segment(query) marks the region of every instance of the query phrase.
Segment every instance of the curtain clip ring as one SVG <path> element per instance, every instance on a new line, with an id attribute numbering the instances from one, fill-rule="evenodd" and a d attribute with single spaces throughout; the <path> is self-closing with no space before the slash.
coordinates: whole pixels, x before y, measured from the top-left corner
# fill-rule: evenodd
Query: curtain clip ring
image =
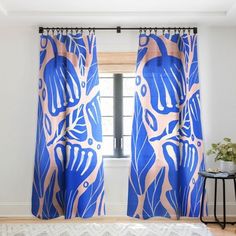
<path id="1" fill-rule="evenodd" d="M 157 35 L 157 27 L 154 28 L 155 35 Z"/>

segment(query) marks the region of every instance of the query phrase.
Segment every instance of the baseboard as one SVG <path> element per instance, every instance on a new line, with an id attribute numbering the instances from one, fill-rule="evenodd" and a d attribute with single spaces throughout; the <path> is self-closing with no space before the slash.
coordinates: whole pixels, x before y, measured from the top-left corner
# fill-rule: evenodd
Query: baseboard
<path id="1" fill-rule="evenodd" d="M 31 211 L 31 203 L 29 202 L 0 202 L 0 217 L 28 217 L 32 216 Z M 106 205 L 106 213 L 107 215 L 116 216 L 124 216 L 126 215 L 127 207 L 127 203 L 111 203 L 107 202 Z"/>
<path id="2" fill-rule="evenodd" d="M 227 202 L 226 205 L 226 212 L 227 216 L 234 217 L 236 216 L 236 202 Z M 218 202 L 216 207 L 217 209 L 217 215 L 222 216 L 223 206 L 223 202 Z M 214 204 L 213 202 L 209 202 L 208 205 L 208 210 L 209 216 L 213 216 L 214 208 Z"/>
<path id="3" fill-rule="evenodd" d="M 32 216 L 31 211 L 31 203 L 23 202 L 0 202 L 0 217 L 27 217 Z"/>
<path id="4" fill-rule="evenodd" d="M 0 217 L 30 217 L 32 216 L 31 211 L 31 203 L 27 202 L 0 202 Z M 106 205 L 106 214 L 110 216 L 126 216 L 127 207 L 127 203 L 126 202 L 122 203 L 116 202 L 118 203 L 111 203 L 107 202 Z M 232 217 L 236 217 L 236 202 L 227 202 L 226 211 L 228 216 Z M 214 205 L 212 202 L 209 202 L 208 205 L 209 216 L 213 216 L 213 211 Z M 218 202 L 217 207 L 217 213 L 220 217 L 222 214 L 222 202 Z"/>
<path id="5" fill-rule="evenodd" d="M 126 216 L 127 214 L 127 205 L 126 201 L 125 203 L 108 203 L 110 202 L 106 203 L 106 213 L 107 215 L 116 216 Z"/>

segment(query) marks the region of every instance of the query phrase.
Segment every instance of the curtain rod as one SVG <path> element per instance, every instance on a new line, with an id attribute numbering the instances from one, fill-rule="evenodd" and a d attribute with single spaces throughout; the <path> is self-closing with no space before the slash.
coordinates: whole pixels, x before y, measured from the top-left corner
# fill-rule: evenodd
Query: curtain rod
<path id="1" fill-rule="evenodd" d="M 193 34 L 197 34 L 197 27 L 124 27 L 119 26 L 115 27 L 39 27 L 39 33 L 43 33 L 45 29 L 46 31 L 53 30 L 82 30 L 95 31 L 100 30 L 104 31 L 109 30 L 116 30 L 117 33 L 121 33 L 121 30 L 140 30 L 138 31 L 147 30 L 151 30 L 149 31 L 155 30 L 153 31 L 162 30 L 169 30 L 167 31 L 173 30 L 177 31 L 184 30 L 182 31 L 189 30 L 193 30 Z"/>

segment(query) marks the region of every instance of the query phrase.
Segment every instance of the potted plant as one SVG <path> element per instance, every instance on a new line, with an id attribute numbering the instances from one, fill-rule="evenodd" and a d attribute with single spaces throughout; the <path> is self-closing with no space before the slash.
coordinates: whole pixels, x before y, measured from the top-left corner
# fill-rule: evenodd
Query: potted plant
<path id="1" fill-rule="evenodd" d="M 231 174 L 234 173 L 236 173 L 236 143 L 232 143 L 230 138 L 224 138 L 223 141 L 215 144 L 215 143 L 212 144 L 210 149 L 207 151 L 207 155 L 215 155 L 215 161 L 220 161 L 220 170 L 223 172 L 227 172 Z"/>

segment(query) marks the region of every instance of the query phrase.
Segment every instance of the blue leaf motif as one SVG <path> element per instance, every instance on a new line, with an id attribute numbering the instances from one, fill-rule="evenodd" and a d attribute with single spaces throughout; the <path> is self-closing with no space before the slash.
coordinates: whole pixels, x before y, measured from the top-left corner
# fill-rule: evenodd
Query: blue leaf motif
<path id="1" fill-rule="evenodd" d="M 198 84 L 199 82 L 198 65 L 198 61 L 197 44 L 197 37 L 198 36 L 194 35 L 192 36 L 191 37 L 191 49 L 193 53 L 193 60 L 190 66 L 189 81 L 189 90 L 191 89 L 194 84 Z"/>
<path id="2" fill-rule="evenodd" d="M 199 82 L 198 67 L 198 63 L 197 61 L 193 61 L 190 68 L 189 79 L 189 90 L 191 89 L 194 84 L 198 84 Z"/>
<path id="3" fill-rule="evenodd" d="M 65 141 L 66 137 L 66 119 L 63 119 L 59 122 L 57 130 L 55 132 L 54 136 L 47 144 L 47 146 L 49 146 L 53 144 L 62 140 Z"/>
<path id="4" fill-rule="evenodd" d="M 156 40 L 161 51 L 162 56 L 156 57 L 149 60 L 146 63 L 143 70 L 143 77 L 147 82 L 149 86 L 150 91 L 152 95 L 151 98 L 151 103 L 154 109 L 158 112 L 162 114 L 167 114 L 170 112 L 179 112 L 179 105 L 183 104 L 185 100 L 186 94 L 186 88 L 184 71 L 182 63 L 180 59 L 172 56 L 167 55 L 167 51 L 163 41 L 155 36 L 151 36 Z"/>
<path id="5" fill-rule="evenodd" d="M 184 35 L 179 37 L 178 46 L 180 51 L 184 52 L 185 66 L 186 71 L 187 71 L 189 59 L 190 47 L 191 46 L 189 42 L 188 34 L 184 34 Z"/>
<path id="6" fill-rule="evenodd" d="M 87 40 L 92 44 L 90 46 L 92 50 L 92 62 L 88 72 L 87 78 L 86 91 L 86 95 L 88 95 L 95 86 L 99 84 L 98 68 L 97 63 L 96 43 L 95 39 L 94 38 L 94 43 L 92 43 L 93 41 L 93 36 L 92 38 Z"/>
<path id="7" fill-rule="evenodd" d="M 178 33 L 171 35 L 169 36 L 171 36 L 170 40 L 178 45 L 179 45 L 179 41 L 182 40 L 180 38 L 180 34 L 176 34 Z"/>
<path id="8" fill-rule="evenodd" d="M 44 128 L 43 121 L 43 114 L 41 102 L 39 99 L 38 108 L 38 118 L 37 129 L 36 148 L 35 155 L 34 176 L 34 180 L 32 198 L 33 202 L 32 207 L 32 211 L 34 215 L 37 215 L 38 211 L 39 204 L 39 200 L 43 197 L 44 191 L 44 182 L 50 165 L 50 161 L 49 154 L 46 144 L 45 132 L 43 126 Z"/>
<path id="9" fill-rule="evenodd" d="M 48 39 L 47 36 L 43 35 L 41 35 L 40 40 L 40 48 L 41 46 L 40 55 L 40 70 L 42 66 L 42 65 L 46 55 L 46 48 L 48 43 Z"/>
<path id="10" fill-rule="evenodd" d="M 158 124 L 156 119 L 154 115 L 147 109 L 145 109 L 145 117 L 146 121 L 149 126 L 153 131 L 157 131 L 158 127 Z"/>
<path id="11" fill-rule="evenodd" d="M 146 45 L 147 46 L 150 39 L 148 35 L 144 34 L 140 34 L 139 39 L 139 48 L 137 56 L 136 67 L 137 69 L 139 65 L 142 60 L 146 54 L 148 49 L 147 49 Z"/>
<path id="12" fill-rule="evenodd" d="M 127 215 L 130 216 L 134 216 L 136 210 L 138 205 L 138 196 L 136 192 L 135 191 L 134 187 L 131 183 L 132 180 L 129 179 L 128 188 L 129 193 L 128 194 L 128 202 Z M 137 218 L 140 218 L 138 215 Z"/>
<path id="13" fill-rule="evenodd" d="M 38 217 L 38 213 L 40 204 L 40 200 L 37 192 L 37 187 L 34 183 L 33 185 L 32 192 L 32 197 L 31 202 L 32 200 L 31 210 L 33 215 L 37 217 Z"/>
<path id="14" fill-rule="evenodd" d="M 194 134 L 198 139 L 202 139 L 202 130 L 201 121 L 200 104 L 200 94 L 199 90 L 195 92 L 189 100 L 189 106 L 193 129 Z"/>
<path id="15" fill-rule="evenodd" d="M 41 68 L 46 55 L 46 50 L 41 50 L 40 53 L 40 70 Z"/>
<path id="16" fill-rule="evenodd" d="M 184 106 L 183 107 L 181 111 L 180 109 L 179 117 L 179 121 L 180 127 L 179 131 L 181 136 L 190 137 L 191 135 L 191 125 L 189 111 L 189 109 L 188 100 Z"/>
<path id="17" fill-rule="evenodd" d="M 69 171 L 66 171 L 66 177 L 67 185 L 69 188 L 76 189 L 92 172 L 95 168 L 97 163 L 97 155 L 95 151 L 93 149 L 89 148 L 82 148 L 79 144 L 75 144 L 67 143 L 66 147 L 67 151 L 67 158 L 66 169 Z M 78 177 L 79 175 L 79 178 L 75 178 L 76 176 Z M 71 179 L 73 181 L 70 181 L 70 177 Z"/>
<path id="18" fill-rule="evenodd" d="M 48 97 L 48 108 L 51 115 L 56 116 L 61 112 L 66 110 L 66 107 L 70 107 L 75 105 L 79 102 L 81 95 L 81 90 L 78 76 L 73 65 L 70 60 L 65 57 L 61 56 L 56 56 L 48 62 L 45 67 L 44 72 L 44 78 L 46 85 Z"/>
<path id="19" fill-rule="evenodd" d="M 168 129 L 167 133 L 169 134 L 174 132 L 174 130 L 177 134 L 178 131 L 177 130 L 179 127 L 179 121 L 177 120 L 172 120 L 168 125 L 168 127 L 167 131 Z"/>
<path id="20" fill-rule="evenodd" d="M 142 60 L 146 54 L 147 52 L 147 47 L 145 47 L 140 49 L 139 48 L 138 52 L 136 66 L 137 69 L 139 65 Z"/>
<path id="21" fill-rule="evenodd" d="M 89 175 L 93 172 L 96 167 L 97 163 L 97 155 L 95 151 L 93 149 L 89 148 L 82 148 L 80 144 L 75 144 L 67 143 L 62 152 L 68 154 L 63 158 L 66 160 L 65 171 L 65 183 L 66 187 L 65 196 L 65 200 L 66 218 L 70 218 L 71 217 L 74 201 L 78 193 L 78 188 Z M 64 148 L 62 147 L 60 146 L 60 148 Z"/>
<path id="22" fill-rule="evenodd" d="M 169 140 L 170 139 L 178 141 L 179 139 L 179 132 L 178 134 L 179 128 L 179 121 L 177 120 L 172 120 L 164 130 L 161 135 L 153 137 L 154 138 L 150 138 L 150 141 L 161 140 L 163 137 L 164 139 L 166 135 L 169 135 L 170 136 Z M 171 133 L 171 137 L 170 135 Z"/>
<path id="23" fill-rule="evenodd" d="M 149 170 L 155 161 L 156 157 L 155 153 L 150 143 L 149 142 L 146 130 L 142 120 L 143 110 L 138 96 L 136 93 L 135 98 L 135 110 L 133 123 L 132 142 L 132 147 L 131 145 L 132 150 L 131 173 L 130 172 L 131 177 L 131 181 L 134 186 L 136 193 L 140 195 L 144 193 L 146 176 Z"/>
<path id="24" fill-rule="evenodd" d="M 103 189 L 104 183 L 104 178 L 103 167 L 101 164 L 101 167 L 100 167 L 96 178 L 94 182 L 88 186 L 86 190 L 81 196 L 79 200 L 78 209 L 78 216 L 85 218 L 91 217 L 93 216 L 97 206 L 97 204 L 101 205 L 102 200 L 103 202 L 104 191 L 104 187 Z M 101 197 L 100 202 L 98 202 L 98 199 L 100 195 Z M 100 209 L 100 214 L 97 215 L 101 215 L 103 209 Z"/>
<path id="25" fill-rule="evenodd" d="M 100 102 L 100 98 L 99 91 L 92 100 L 87 104 L 86 109 L 86 110 L 88 117 L 90 123 L 92 128 L 92 132 L 93 138 L 97 141 L 102 141 L 102 130 L 101 119 Z"/>
<path id="26" fill-rule="evenodd" d="M 188 204 L 188 200 L 190 188 L 189 186 L 196 168 L 198 161 L 198 155 L 197 148 L 192 144 L 188 144 L 190 143 L 186 140 L 187 141 L 180 140 L 180 151 L 181 155 L 180 157 L 178 169 L 179 171 L 179 179 L 182 179 L 179 183 L 180 195 L 181 200 L 182 198 L 180 209 L 180 215 L 186 215 L 187 211 Z"/>
<path id="27" fill-rule="evenodd" d="M 58 128 L 55 133 L 54 137 L 48 142 L 48 146 L 59 141 L 68 139 L 69 140 L 85 141 L 87 138 L 87 127 L 85 121 L 86 123 L 84 116 L 84 105 L 82 104 L 79 108 L 68 114 L 65 119 L 64 119 L 58 124 Z"/>
<path id="28" fill-rule="evenodd" d="M 43 208 L 43 213 L 42 215 L 43 219 L 48 219 L 58 217 L 59 215 L 54 205 L 53 204 L 53 197 L 54 191 L 55 179 L 56 171 L 54 171 L 51 178 L 49 185 L 45 193 Z"/>
<path id="29" fill-rule="evenodd" d="M 139 39 L 139 46 L 142 47 L 146 47 L 148 44 L 150 39 L 149 35 L 145 34 L 140 34 Z"/>
<path id="30" fill-rule="evenodd" d="M 189 216 L 192 217 L 199 217 L 200 213 L 200 207 L 202 195 L 203 189 L 203 178 L 199 176 L 198 177 L 196 181 L 195 179 L 194 186 L 194 187 L 191 193 L 191 207 Z M 199 171 L 203 171 L 205 170 L 205 166 L 204 159 L 203 157 L 201 164 Z"/>
<path id="31" fill-rule="evenodd" d="M 176 212 L 178 215 L 179 203 L 179 197 L 177 189 L 178 189 L 178 163 L 180 159 L 180 157 L 179 146 L 174 143 L 170 142 L 166 142 L 163 146 L 163 153 L 169 168 L 168 169 L 168 179 L 172 188 L 172 189 L 166 192 L 166 196 L 169 202 L 173 208 Z"/>
<path id="32" fill-rule="evenodd" d="M 91 91 L 93 87 L 99 84 L 98 73 L 97 62 L 93 63 L 89 69 L 87 80 L 86 91 L 86 95 L 88 95 Z"/>
<path id="33" fill-rule="evenodd" d="M 50 136 L 52 131 L 51 122 L 47 114 L 45 116 L 45 126 L 47 131 Z"/>
<path id="34" fill-rule="evenodd" d="M 59 191 L 56 193 L 56 197 L 57 201 L 62 209 L 64 209 L 64 204 L 65 186 L 65 181 L 64 174 L 66 162 L 65 156 L 66 158 L 66 151 L 63 144 L 58 144 L 54 149 L 55 163 L 56 161 L 57 169 L 57 182 L 59 187 Z"/>
<path id="35" fill-rule="evenodd" d="M 76 140 L 81 141 L 81 142 L 86 140 L 87 138 L 87 129 L 84 116 L 84 105 L 82 104 L 79 109 L 75 109 L 71 114 L 66 116 L 66 137 L 71 140 L 73 139 Z"/>
<path id="36" fill-rule="evenodd" d="M 57 34 L 57 39 L 61 42 L 65 44 L 66 48 L 67 51 L 72 53 L 76 55 L 78 59 L 78 66 L 80 69 L 80 70 L 81 75 L 84 75 L 85 71 L 86 57 L 86 47 L 84 42 L 83 37 L 81 33 L 79 33 L 75 35 L 69 34 L 65 35 L 61 34 Z"/>
<path id="37" fill-rule="evenodd" d="M 161 193 L 164 180 L 165 172 L 165 167 L 162 167 L 157 175 L 155 179 L 149 187 L 148 187 L 144 202 L 143 214 L 143 218 L 146 219 L 155 216 L 159 216 L 170 217 L 168 213 L 162 204 L 160 200 Z"/>

